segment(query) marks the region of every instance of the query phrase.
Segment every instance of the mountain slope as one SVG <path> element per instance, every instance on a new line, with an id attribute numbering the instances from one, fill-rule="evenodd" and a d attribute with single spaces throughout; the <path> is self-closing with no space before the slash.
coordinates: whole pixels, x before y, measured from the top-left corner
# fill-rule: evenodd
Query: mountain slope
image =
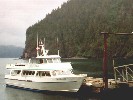
<path id="1" fill-rule="evenodd" d="M 0 58 L 17 58 L 21 57 L 23 52 L 23 48 L 10 45 L 6 46 L 0 46 Z"/>
<path id="2" fill-rule="evenodd" d="M 57 46 L 56 39 L 58 36 L 59 40 L 59 45 L 60 53 L 62 57 L 73 57 L 77 56 L 84 57 L 98 57 L 98 58 L 103 56 L 103 36 L 98 33 L 105 31 L 103 32 L 132 32 L 133 30 L 133 21 L 132 23 L 133 17 L 133 1 L 131 0 L 69 0 L 68 2 L 63 4 L 60 8 L 53 10 L 51 14 L 49 14 L 42 20 L 29 27 L 26 32 L 26 40 L 25 53 L 28 53 L 29 57 L 37 55 L 36 54 L 36 39 L 37 33 L 39 34 L 39 38 L 44 38 L 45 36 L 46 42 L 46 48 L 50 49 L 51 50 L 51 54 L 57 53 Z M 133 43 L 133 36 L 118 36 L 110 35 L 108 38 L 108 53 L 109 57 L 117 56 L 122 57 L 133 57 L 133 51 L 132 47 Z"/>

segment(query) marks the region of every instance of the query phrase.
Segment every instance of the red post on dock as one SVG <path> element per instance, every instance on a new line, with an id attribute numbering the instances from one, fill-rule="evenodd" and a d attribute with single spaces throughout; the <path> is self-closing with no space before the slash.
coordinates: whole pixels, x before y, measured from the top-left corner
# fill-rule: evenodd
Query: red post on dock
<path id="1" fill-rule="evenodd" d="M 106 32 L 101 32 L 102 35 L 103 33 L 104 39 L 104 46 L 103 59 L 103 77 L 104 89 L 107 89 L 108 87 L 108 73 L 107 60 L 107 43 L 108 33 Z"/>
<path id="2" fill-rule="evenodd" d="M 104 47 L 103 60 L 103 77 L 104 89 L 107 89 L 108 87 L 108 73 L 107 60 L 107 39 L 109 34 L 116 35 L 133 35 L 133 31 L 132 33 L 110 33 L 106 32 L 102 32 L 100 33 L 104 35 Z"/>

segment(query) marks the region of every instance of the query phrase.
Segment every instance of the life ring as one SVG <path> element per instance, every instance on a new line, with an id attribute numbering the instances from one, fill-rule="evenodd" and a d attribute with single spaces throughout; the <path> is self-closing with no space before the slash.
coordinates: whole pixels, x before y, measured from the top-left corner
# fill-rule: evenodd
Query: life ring
<path id="1" fill-rule="evenodd" d="M 71 70 L 70 71 L 73 75 L 73 70 Z"/>
<path id="2" fill-rule="evenodd" d="M 56 75 L 56 71 L 55 69 L 52 73 L 53 77 L 54 76 Z"/>
<path id="3" fill-rule="evenodd" d="M 83 79 L 83 83 L 86 83 L 86 79 Z"/>

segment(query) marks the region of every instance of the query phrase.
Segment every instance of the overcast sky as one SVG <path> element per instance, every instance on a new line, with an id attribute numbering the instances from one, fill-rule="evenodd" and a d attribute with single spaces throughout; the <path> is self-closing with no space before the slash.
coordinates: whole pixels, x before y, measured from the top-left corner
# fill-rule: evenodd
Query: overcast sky
<path id="1" fill-rule="evenodd" d="M 25 37 L 26 31 L 26 29 L 30 26 L 34 24 L 40 20 L 44 18 L 47 13 L 51 13 L 52 10 L 58 8 L 58 6 L 60 7 L 62 3 L 68 1 L 66 0 L 0 0 L 0 45 L 15 45 L 21 47 L 25 47 L 25 41 L 26 35 Z"/>

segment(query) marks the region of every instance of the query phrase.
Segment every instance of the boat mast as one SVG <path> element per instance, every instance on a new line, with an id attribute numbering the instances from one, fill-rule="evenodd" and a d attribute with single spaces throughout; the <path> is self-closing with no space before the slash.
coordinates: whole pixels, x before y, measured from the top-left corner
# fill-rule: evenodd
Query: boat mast
<path id="1" fill-rule="evenodd" d="M 58 36 L 57 38 L 57 42 L 58 54 L 59 56 L 59 49 L 58 40 Z"/>
<path id="2" fill-rule="evenodd" d="M 39 51 L 38 42 L 38 32 L 37 35 L 37 49 L 36 47 L 37 51 L 37 56 L 39 56 L 39 52 L 38 49 Z"/>
<path id="3" fill-rule="evenodd" d="M 44 51 L 45 49 L 45 37 L 44 39 Z"/>

